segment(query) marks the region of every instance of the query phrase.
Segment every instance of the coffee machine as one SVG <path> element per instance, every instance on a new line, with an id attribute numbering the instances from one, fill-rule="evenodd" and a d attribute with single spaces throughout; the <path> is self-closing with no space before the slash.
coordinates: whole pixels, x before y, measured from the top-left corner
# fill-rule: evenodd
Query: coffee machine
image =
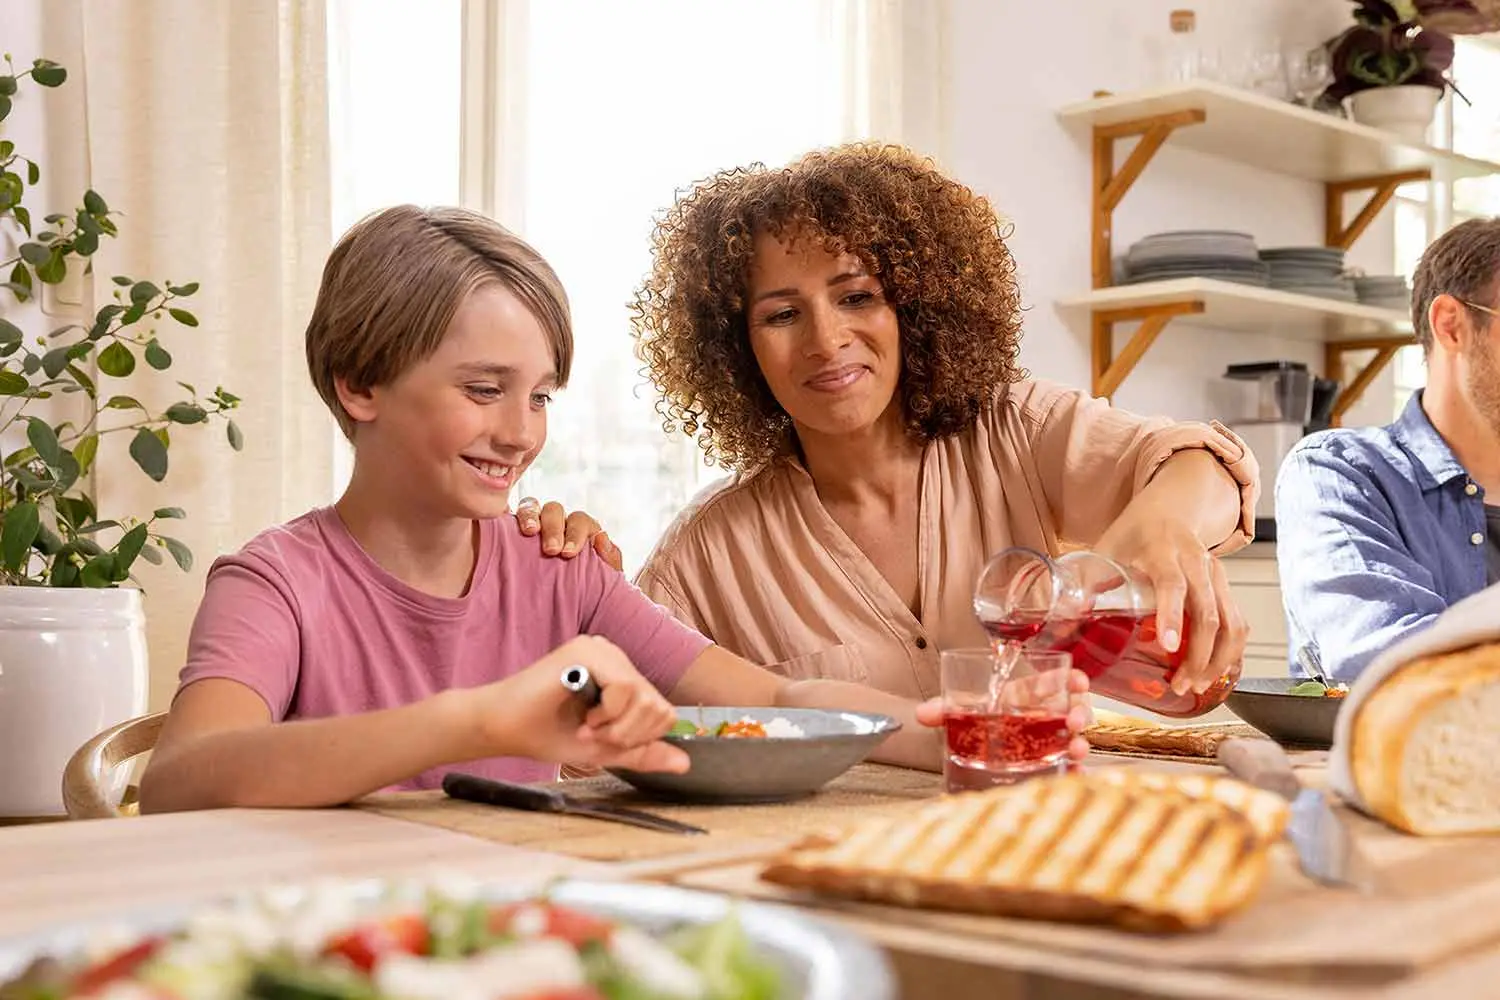
<path id="1" fill-rule="evenodd" d="M 1312 431 L 1327 428 L 1338 382 L 1314 377 L 1303 363 L 1280 360 L 1229 366 L 1224 375 L 1232 387 L 1236 416 L 1226 422 L 1256 456 L 1261 470 L 1262 492 L 1255 511 L 1257 538 L 1271 540 L 1275 538 L 1274 491 L 1276 477 L 1285 458 L 1300 439 Z"/>

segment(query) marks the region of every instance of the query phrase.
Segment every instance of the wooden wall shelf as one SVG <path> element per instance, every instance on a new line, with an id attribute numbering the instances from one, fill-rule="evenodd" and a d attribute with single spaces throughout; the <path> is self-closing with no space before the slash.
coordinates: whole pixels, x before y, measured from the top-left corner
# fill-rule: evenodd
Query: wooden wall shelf
<path id="1" fill-rule="evenodd" d="M 1283 175 L 1327 183 L 1362 180 L 1381 175 L 1428 171 L 1439 167 L 1452 179 L 1500 172 L 1500 165 L 1420 144 L 1409 143 L 1384 131 L 1214 82 L 1200 81 L 1093 99 L 1066 106 L 1056 116 L 1068 127 L 1084 129 L 1117 126 L 1127 122 L 1188 111 L 1201 111 L 1205 120 L 1199 127 L 1177 131 L 1172 140 L 1174 146 L 1221 157 Z"/>
<path id="2" fill-rule="evenodd" d="M 1412 342 L 1410 320 L 1404 313 L 1276 290 L 1199 278 L 1112 287 L 1113 212 L 1165 143 L 1325 185 L 1325 245 L 1348 249 L 1389 202 L 1400 184 L 1428 180 L 1436 173 L 1451 179 L 1500 173 L 1500 164 L 1459 155 L 1350 121 L 1213 82 L 1195 81 L 1123 95 L 1106 95 L 1064 107 L 1056 113 L 1065 126 L 1089 130 L 1093 158 L 1091 260 L 1092 292 L 1057 303 L 1063 314 L 1087 315 L 1090 327 L 1094 395 L 1110 398 L 1170 322 L 1264 333 L 1325 343 L 1327 376 L 1340 378 L 1345 353 L 1374 350 L 1373 358 L 1341 392 L 1334 408 L 1334 420 L 1346 413 L 1400 347 Z M 1138 324 L 1130 341 L 1115 355 L 1114 327 L 1121 322 Z M 1346 196 L 1367 193 L 1365 204 L 1346 221 Z M 1115 142 L 1133 138 L 1138 139 L 1117 170 Z"/>
<path id="3" fill-rule="evenodd" d="M 1280 337 L 1322 343 L 1332 341 L 1357 341 L 1384 337 L 1411 342 L 1412 328 L 1407 314 L 1360 304 L 1206 278 L 1184 279 L 1108 287 L 1059 301 L 1056 307 L 1068 317 L 1102 311 L 1138 310 L 1186 302 L 1198 302 L 1202 308 L 1196 313 L 1179 316 L 1180 325 L 1259 333 L 1268 332 Z"/>

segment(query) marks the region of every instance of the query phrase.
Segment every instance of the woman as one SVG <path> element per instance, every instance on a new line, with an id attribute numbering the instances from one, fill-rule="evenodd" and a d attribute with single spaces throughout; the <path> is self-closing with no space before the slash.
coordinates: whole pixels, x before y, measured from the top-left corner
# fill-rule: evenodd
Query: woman
<path id="1" fill-rule="evenodd" d="M 1201 691 L 1241 658 L 1247 631 L 1215 557 L 1250 541 L 1259 474 L 1253 457 L 1225 427 L 1132 416 L 1077 391 L 1030 380 L 1019 367 L 1020 299 L 1015 263 L 987 201 L 902 148 L 860 144 L 810 154 L 785 168 L 722 171 L 679 199 L 654 233 L 654 269 L 633 303 L 635 333 L 668 425 L 695 435 L 708 456 L 736 473 L 685 510 L 659 543 L 637 580 L 648 595 L 724 647 L 788 676 L 852 679 L 911 698 L 938 695 L 938 650 L 984 642 L 971 610 L 972 588 L 988 556 L 1010 544 L 1055 553 L 1072 544 L 1092 547 L 1140 570 L 1155 588 L 1164 646 L 1178 648 L 1186 618 L 1191 639 L 1173 686 Z"/>

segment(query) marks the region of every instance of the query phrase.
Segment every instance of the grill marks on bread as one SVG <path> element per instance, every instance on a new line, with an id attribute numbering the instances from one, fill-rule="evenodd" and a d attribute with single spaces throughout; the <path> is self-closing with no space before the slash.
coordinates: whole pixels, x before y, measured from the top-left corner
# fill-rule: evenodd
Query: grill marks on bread
<path id="1" fill-rule="evenodd" d="M 903 905 L 1050 919 L 1109 922 L 1140 929 L 1177 930 L 1208 926 L 1248 902 L 1264 879 L 1268 848 L 1286 820 L 1284 803 L 1278 821 L 1266 801 L 1218 786 L 1240 783 L 1208 778 L 1190 794 L 1175 787 L 1172 778 L 1142 782 L 1091 776 L 1036 780 L 1014 787 L 948 797 L 903 818 L 865 823 L 832 845 L 796 850 L 772 863 L 762 874 L 770 882 Z M 1224 802 L 1223 798 L 1253 800 L 1262 818 L 1258 823 Z"/>

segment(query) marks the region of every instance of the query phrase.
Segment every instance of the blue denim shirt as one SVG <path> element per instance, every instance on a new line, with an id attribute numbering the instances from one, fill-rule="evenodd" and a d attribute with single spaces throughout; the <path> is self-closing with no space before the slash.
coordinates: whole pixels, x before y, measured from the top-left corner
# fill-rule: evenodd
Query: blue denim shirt
<path id="1" fill-rule="evenodd" d="M 1278 568 L 1288 623 L 1292 676 L 1305 676 L 1296 656 L 1303 645 L 1312 647 L 1328 677 L 1351 682 L 1381 650 L 1430 624 L 1448 606 L 1486 587 L 1484 490 L 1475 484 L 1424 413 L 1416 392 L 1396 422 L 1381 428 L 1338 429 L 1311 434 L 1294 448 L 1279 471 L 1275 488 Z"/>

